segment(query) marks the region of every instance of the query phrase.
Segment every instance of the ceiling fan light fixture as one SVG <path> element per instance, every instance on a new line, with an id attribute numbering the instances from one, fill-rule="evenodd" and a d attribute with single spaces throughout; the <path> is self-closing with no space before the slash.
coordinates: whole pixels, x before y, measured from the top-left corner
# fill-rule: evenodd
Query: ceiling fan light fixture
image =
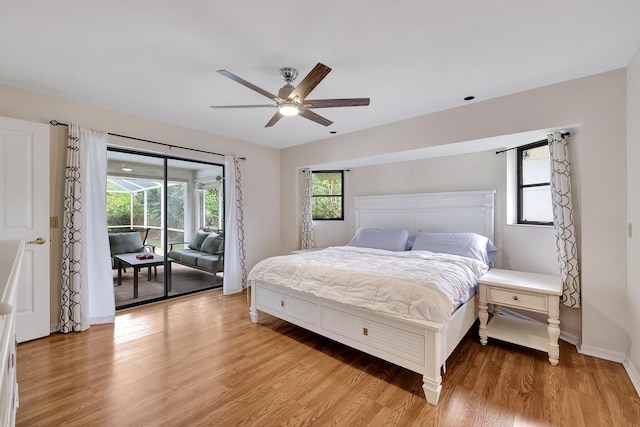
<path id="1" fill-rule="evenodd" d="M 250 108 L 275 107 L 279 109 L 265 125 L 265 129 L 273 126 L 285 116 L 299 116 L 324 126 L 332 125 L 332 121 L 316 113 L 311 109 L 320 108 L 367 106 L 371 103 L 369 98 L 318 99 L 311 101 L 305 99 L 314 89 L 330 72 L 331 68 L 318 62 L 295 88 L 291 83 L 297 76 L 297 70 L 291 67 L 284 67 L 279 71 L 286 84 L 278 92 L 277 96 L 261 88 L 226 70 L 217 70 L 218 73 L 276 102 L 268 105 L 227 105 L 211 106 L 211 108 Z"/>
<path id="2" fill-rule="evenodd" d="M 299 110 L 297 106 L 293 103 L 287 103 L 282 103 L 279 107 L 279 113 L 285 116 L 294 116 L 298 114 Z"/>

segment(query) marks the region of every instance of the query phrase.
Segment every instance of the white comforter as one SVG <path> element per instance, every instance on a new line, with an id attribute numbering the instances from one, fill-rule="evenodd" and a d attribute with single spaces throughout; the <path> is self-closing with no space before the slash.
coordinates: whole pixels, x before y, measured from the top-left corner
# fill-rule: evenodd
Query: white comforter
<path id="1" fill-rule="evenodd" d="M 475 285 L 478 278 L 489 269 L 484 263 L 470 258 L 424 251 L 391 252 L 383 250 L 344 246 L 293 255 L 268 258 L 256 264 L 249 274 L 248 279 L 280 285 L 339 302 L 366 308 L 407 318 L 426 320 L 446 324 L 455 308 Z"/>

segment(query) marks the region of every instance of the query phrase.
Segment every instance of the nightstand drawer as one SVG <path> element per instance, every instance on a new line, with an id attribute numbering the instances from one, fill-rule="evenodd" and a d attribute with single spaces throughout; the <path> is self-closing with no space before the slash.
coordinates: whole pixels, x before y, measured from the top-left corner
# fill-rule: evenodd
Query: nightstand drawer
<path id="1" fill-rule="evenodd" d="M 488 287 L 487 290 L 487 302 L 506 306 L 517 307 L 544 312 L 548 312 L 548 299 L 546 295 L 534 294 L 511 290 Z"/>

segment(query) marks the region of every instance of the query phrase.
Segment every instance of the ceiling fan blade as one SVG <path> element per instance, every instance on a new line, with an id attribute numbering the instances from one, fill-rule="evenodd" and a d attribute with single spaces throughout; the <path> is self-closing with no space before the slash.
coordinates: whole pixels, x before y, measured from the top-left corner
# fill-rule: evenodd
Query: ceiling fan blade
<path id="1" fill-rule="evenodd" d="M 253 84 L 230 72 L 226 70 L 217 70 L 217 72 L 259 93 L 277 102 L 282 102 L 283 100 L 277 96 Z"/>
<path id="2" fill-rule="evenodd" d="M 211 106 L 209 107 L 215 109 L 242 108 L 274 108 L 278 106 L 274 104 L 262 104 L 260 105 L 225 105 L 215 106 Z"/>
<path id="3" fill-rule="evenodd" d="M 370 98 L 347 98 L 343 99 L 333 99 L 311 100 L 305 100 L 303 104 L 305 108 L 326 108 L 339 107 L 362 106 L 368 106 L 370 103 Z"/>
<path id="4" fill-rule="evenodd" d="M 324 126 L 328 126 L 332 124 L 333 122 L 311 111 L 305 109 L 301 109 L 298 115 L 303 117 L 320 124 Z"/>
<path id="5" fill-rule="evenodd" d="M 271 127 L 279 121 L 283 116 L 278 110 L 265 126 L 266 127 Z"/>
<path id="6" fill-rule="evenodd" d="M 294 100 L 297 96 L 298 102 L 302 102 L 306 97 L 329 73 L 332 69 L 323 64 L 318 63 L 304 78 L 290 94 L 287 99 L 290 100 Z"/>

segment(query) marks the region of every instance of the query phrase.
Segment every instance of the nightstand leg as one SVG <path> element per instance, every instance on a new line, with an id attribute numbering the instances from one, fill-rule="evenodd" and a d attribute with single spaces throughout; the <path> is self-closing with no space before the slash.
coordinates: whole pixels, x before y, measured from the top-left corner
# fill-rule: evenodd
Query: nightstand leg
<path id="1" fill-rule="evenodd" d="M 558 341 L 560 334 L 560 323 L 559 319 L 560 313 L 559 300 L 559 296 L 549 296 L 549 311 L 548 326 L 547 330 L 549 338 L 549 348 L 548 352 L 549 358 L 549 362 L 553 365 L 557 365 L 559 362 L 559 346 Z"/>
<path id="2" fill-rule="evenodd" d="M 487 323 L 488 321 L 488 307 L 486 302 L 482 302 L 482 297 L 479 301 L 479 314 L 478 314 L 480 322 L 479 330 L 480 342 L 482 345 L 486 345 L 488 341 Z"/>
<path id="3" fill-rule="evenodd" d="M 560 327 L 559 329 L 560 322 L 557 317 L 549 317 L 548 322 L 549 324 L 547 329 L 549 338 L 549 348 L 548 352 L 549 358 L 549 362 L 553 365 L 557 365 L 559 362 L 559 346 L 558 341 L 560 334 Z"/>
<path id="4" fill-rule="evenodd" d="M 494 304 L 494 308 L 493 313 L 494 316 L 500 315 L 500 306 L 496 304 Z"/>

